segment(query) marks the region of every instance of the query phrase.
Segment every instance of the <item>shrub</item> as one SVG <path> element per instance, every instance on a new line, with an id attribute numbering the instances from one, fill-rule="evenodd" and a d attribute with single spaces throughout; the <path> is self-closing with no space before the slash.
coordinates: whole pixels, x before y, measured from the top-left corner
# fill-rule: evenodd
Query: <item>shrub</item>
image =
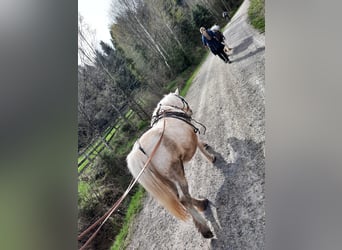
<path id="1" fill-rule="evenodd" d="M 200 27 L 203 26 L 206 28 L 208 28 L 215 23 L 215 19 L 209 11 L 208 9 L 201 5 L 198 4 L 197 3 L 195 7 L 192 11 L 192 16 L 194 24 L 198 29 L 198 31 Z"/>
<path id="2" fill-rule="evenodd" d="M 251 21 L 252 26 L 261 32 L 265 32 L 265 0 L 251 0 L 250 6 L 248 12 L 250 23 Z"/>

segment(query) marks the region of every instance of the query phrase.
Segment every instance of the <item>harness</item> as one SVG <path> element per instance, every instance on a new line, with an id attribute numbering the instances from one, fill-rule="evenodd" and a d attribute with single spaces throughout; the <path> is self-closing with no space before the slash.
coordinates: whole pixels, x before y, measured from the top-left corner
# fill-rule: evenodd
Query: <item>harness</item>
<path id="1" fill-rule="evenodd" d="M 194 126 L 195 125 L 191 123 L 192 119 L 191 116 L 188 115 L 184 113 L 173 111 L 164 111 L 152 117 L 151 125 L 152 127 L 160 120 L 164 118 L 173 118 L 181 120 L 189 125 L 193 127 L 195 133 L 200 132 L 198 128 Z"/>
<path id="2" fill-rule="evenodd" d="M 204 130 L 203 134 L 205 134 L 206 128 L 203 124 L 200 123 L 195 120 L 190 116 L 185 113 L 185 110 L 189 110 L 190 109 L 189 105 L 185 99 L 181 96 L 176 94 L 173 95 L 177 96 L 182 101 L 183 107 L 181 108 L 177 106 L 171 105 L 166 105 L 169 107 L 180 110 L 181 111 L 172 111 L 162 110 L 162 104 L 160 103 L 155 115 L 152 116 L 151 123 L 151 127 L 152 127 L 160 120 L 164 118 L 173 118 L 181 120 L 193 127 L 195 133 L 200 133 L 200 130 L 191 122 L 193 121 L 198 124 L 202 126 Z"/>
<path id="3" fill-rule="evenodd" d="M 181 111 L 173 111 L 163 110 L 162 107 L 163 105 L 160 103 L 155 115 L 152 116 L 151 123 L 151 127 L 152 127 L 159 121 L 164 118 L 172 118 L 180 120 L 186 123 L 192 127 L 193 127 L 195 133 L 200 133 L 200 130 L 192 123 L 194 122 L 202 126 L 204 130 L 203 134 L 205 134 L 206 130 L 206 128 L 202 123 L 198 122 L 189 115 L 185 113 L 186 111 L 184 110 L 188 110 L 190 109 L 189 105 L 186 100 L 182 97 L 176 94 L 175 94 L 182 102 L 183 103 L 183 107 L 181 108 L 177 106 L 171 105 L 167 105 L 167 107 L 171 107 Z M 139 139 L 137 141 L 138 143 L 139 149 L 144 155 L 149 156 L 147 154 L 141 145 Z"/>

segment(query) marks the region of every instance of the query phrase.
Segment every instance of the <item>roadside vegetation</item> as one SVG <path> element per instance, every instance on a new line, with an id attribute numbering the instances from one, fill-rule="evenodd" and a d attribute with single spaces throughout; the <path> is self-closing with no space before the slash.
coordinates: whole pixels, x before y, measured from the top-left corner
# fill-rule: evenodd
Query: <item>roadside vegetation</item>
<path id="1" fill-rule="evenodd" d="M 126 166 L 126 157 L 136 140 L 149 128 L 150 116 L 156 104 L 164 94 L 179 88 L 182 96 L 186 94 L 200 65 L 209 53 L 201 46 L 199 26 L 211 27 L 215 23 L 223 27 L 226 21 L 221 16 L 223 9 L 233 15 L 243 0 L 208 0 L 205 5 L 199 0 L 181 1 L 168 0 L 164 1 L 151 0 L 135 1 L 124 0 L 119 2 L 113 1 L 112 17 L 113 23 L 110 28 L 112 44 L 101 42 L 99 47 L 92 38 L 93 32 L 79 16 L 79 56 L 81 60 L 78 70 L 78 124 L 79 146 L 78 171 L 79 176 L 78 189 L 78 233 L 83 231 L 106 212 L 124 192 L 132 178 Z M 123 249 L 129 228 L 136 213 L 140 211 L 145 191 L 137 184 L 117 210 L 103 227 L 90 245 L 90 249 L 104 250 L 113 249 Z M 79 246 L 84 245 L 86 238 L 79 242 Z"/>
<path id="2" fill-rule="evenodd" d="M 253 27 L 263 33 L 265 32 L 265 0 L 251 0 L 250 5 L 248 12 L 249 19 Z"/>
<path id="3" fill-rule="evenodd" d="M 130 226 L 133 222 L 135 217 L 140 211 L 142 209 L 143 199 L 145 197 L 145 193 L 144 189 L 140 186 L 139 185 L 138 191 L 134 194 L 128 207 L 124 221 L 124 223 L 121 229 L 119 234 L 118 234 L 114 243 L 112 247 L 111 246 L 111 250 L 118 250 L 125 249 L 127 243 L 126 239 L 128 235 Z"/>

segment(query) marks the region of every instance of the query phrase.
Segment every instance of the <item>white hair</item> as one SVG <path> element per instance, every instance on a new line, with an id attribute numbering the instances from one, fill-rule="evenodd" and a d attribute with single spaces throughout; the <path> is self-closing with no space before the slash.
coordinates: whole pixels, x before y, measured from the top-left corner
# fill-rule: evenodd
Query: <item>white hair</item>
<path id="1" fill-rule="evenodd" d="M 220 29 L 220 27 L 219 26 L 215 24 L 215 25 L 210 28 L 212 31 L 219 31 Z"/>

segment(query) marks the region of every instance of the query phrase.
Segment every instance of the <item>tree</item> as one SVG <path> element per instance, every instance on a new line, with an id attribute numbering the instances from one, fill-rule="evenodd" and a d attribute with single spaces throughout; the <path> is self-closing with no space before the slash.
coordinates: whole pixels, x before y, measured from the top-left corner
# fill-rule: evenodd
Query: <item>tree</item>
<path id="1" fill-rule="evenodd" d="M 145 111 L 134 99 L 132 92 L 137 88 L 141 86 L 141 84 L 127 67 L 126 59 L 119 50 L 114 50 L 109 45 L 102 42 L 100 44 L 104 52 L 102 53 L 96 49 L 94 40 L 89 40 L 92 38 L 90 29 L 84 22 L 81 16 L 79 16 L 79 57 L 81 61 L 79 69 L 79 146 L 83 147 L 91 142 L 95 137 L 100 138 L 109 149 L 110 145 L 103 139 L 103 133 L 109 126 L 113 126 L 119 116 L 127 123 L 134 127 L 132 123 L 125 117 L 125 112 L 131 109 L 143 120 L 148 119 L 149 115 Z"/>
<path id="2" fill-rule="evenodd" d="M 208 9 L 201 5 L 197 4 L 196 5 L 192 12 L 193 20 L 196 27 L 202 27 L 208 28 L 215 24 L 215 19 L 211 14 Z"/>

